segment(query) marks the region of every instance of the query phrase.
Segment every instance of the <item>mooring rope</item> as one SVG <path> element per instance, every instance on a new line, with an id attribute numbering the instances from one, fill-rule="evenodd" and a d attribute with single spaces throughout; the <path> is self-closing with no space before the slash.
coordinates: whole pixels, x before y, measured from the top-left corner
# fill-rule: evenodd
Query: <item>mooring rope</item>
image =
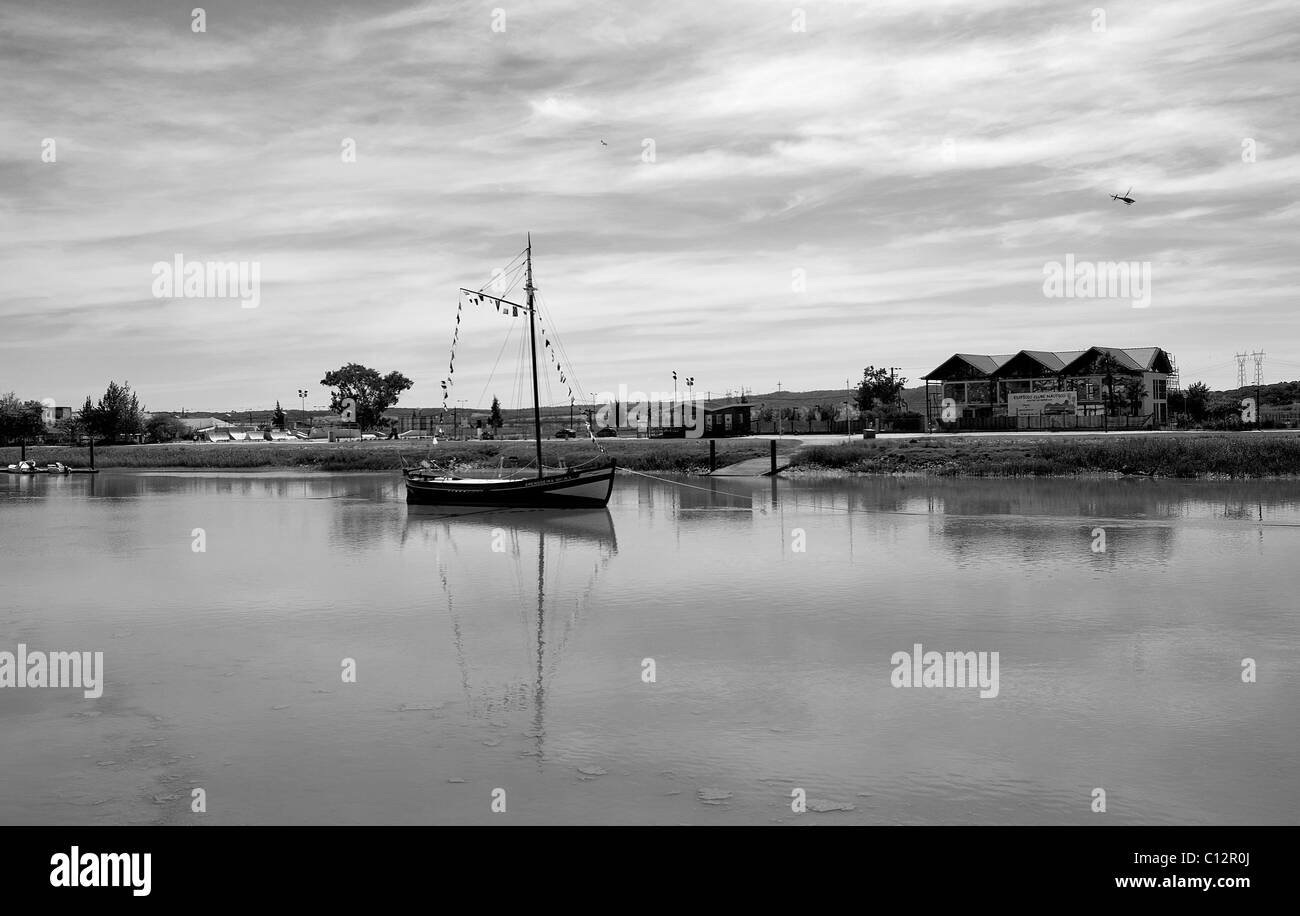
<path id="1" fill-rule="evenodd" d="M 619 468 L 629 473 L 677 486 L 740 499 L 754 499 L 753 494 L 740 494 L 692 485 L 666 478 L 659 477 L 627 468 Z M 927 515 L 932 513 L 899 513 L 849 507 L 827 506 L 813 506 L 801 505 L 795 495 L 791 494 L 791 509 L 810 508 L 814 510 L 837 511 L 856 514 L 866 514 L 879 515 L 883 514 L 922 515 Z M 760 507 L 760 511 L 766 513 L 766 507 Z"/>
<path id="2" fill-rule="evenodd" d="M 700 490 L 711 494 L 729 496 L 735 498 L 753 500 L 753 494 L 740 494 L 692 485 L 666 478 L 659 477 L 628 468 L 619 468 L 628 473 L 685 488 Z"/>

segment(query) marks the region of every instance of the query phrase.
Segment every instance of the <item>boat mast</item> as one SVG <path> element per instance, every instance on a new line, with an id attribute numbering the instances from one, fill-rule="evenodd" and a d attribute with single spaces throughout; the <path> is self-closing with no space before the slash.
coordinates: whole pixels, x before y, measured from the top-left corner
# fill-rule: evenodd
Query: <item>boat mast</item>
<path id="1" fill-rule="evenodd" d="M 529 232 L 526 253 L 526 303 L 529 314 L 530 330 L 530 349 L 534 403 L 534 423 L 536 442 L 536 455 L 538 467 L 538 478 L 545 476 L 542 460 L 542 444 L 536 346 L 536 325 L 531 260 L 531 236 Z"/>

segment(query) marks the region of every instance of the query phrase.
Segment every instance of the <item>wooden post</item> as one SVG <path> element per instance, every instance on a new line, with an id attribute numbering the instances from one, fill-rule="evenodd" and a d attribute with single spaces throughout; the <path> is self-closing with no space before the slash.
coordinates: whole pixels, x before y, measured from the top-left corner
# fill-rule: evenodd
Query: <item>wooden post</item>
<path id="1" fill-rule="evenodd" d="M 710 453 L 709 464 L 711 474 L 716 468 L 716 439 L 709 439 L 709 449 Z"/>
<path id="2" fill-rule="evenodd" d="M 20 461 L 25 461 L 25 438 L 21 440 L 20 447 Z"/>
<path id="3" fill-rule="evenodd" d="M 95 467 L 94 452 L 94 440 L 92 434 L 89 439 L 89 462 L 92 469 Z"/>
<path id="4" fill-rule="evenodd" d="M 770 469 L 773 476 L 777 473 L 777 444 L 775 439 L 770 440 Z"/>

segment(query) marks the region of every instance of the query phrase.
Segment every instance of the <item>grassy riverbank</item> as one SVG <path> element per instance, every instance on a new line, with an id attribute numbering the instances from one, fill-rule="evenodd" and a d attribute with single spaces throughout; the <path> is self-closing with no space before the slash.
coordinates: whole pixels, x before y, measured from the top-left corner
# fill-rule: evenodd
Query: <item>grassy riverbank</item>
<path id="1" fill-rule="evenodd" d="M 853 473 L 916 473 L 937 476 L 1065 476 L 1095 473 L 1118 473 L 1180 478 L 1211 477 L 1283 477 L 1300 475 L 1300 433 L 1227 433 L 1223 434 L 1105 435 L 1081 437 L 1044 436 L 986 437 L 917 437 L 810 446 L 793 455 L 792 468 L 810 471 L 836 470 Z"/>
<path id="2" fill-rule="evenodd" d="M 1067 476 L 1097 473 L 1137 474 L 1164 477 L 1287 477 L 1300 475 L 1300 433 L 1256 433 L 1066 436 L 917 437 L 809 445 L 796 439 L 778 440 L 778 451 L 795 471 L 869 474 L 909 473 L 936 476 Z M 465 470 L 527 465 L 533 458 L 533 445 L 526 441 L 462 442 L 386 441 L 278 444 L 266 443 L 180 443 L 157 445 L 122 445 L 96 448 L 96 463 L 99 468 L 308 469 L 327 471 L 389 471 L 431 455 L 441 466 L 455 460 Z M 705 473 L 709 469 L 708 441 L 607 439 L 600 443 L 622 468 L 650 472 Z M 601 455 L 591 440 L 551 441 L 543 443 L 546 465 L 579 465 Z M 768 440 L 717 440 L 717 466 L 769 455 Z M 60 461 L 78 467 L 89 463 L 85 448 L 29 447 L 26 455 L 37 462 Z M 18 447 L 0 448 L 0 466 L 18 461 Z"/>
<path id="3" fill-rule="evenodd" d="M 412 465 L 429 456 L 442 467 L 455 460 L 463 468 L 497 468 L 504 458 L 505 466 L 526 465 L 535 457 L 532 441 L 443 441 L 435 446 L 428 440 L 274 444 L 259 442 L 231 443 L 182 443 L 96 447 L 95 456 L 98 468 L 172 468 L 239 469 L 290 468 L 330 471 L 399 469 L 403 459 Z M 709 447 L 706 440 L 661 440 L 603 439 L 600 444 L 621 467 L 650 472 L 704 473 L 708 471 Z M 577 465 L 602 456 L 592 440 L 555 440 L 542 443 L 547 466 Z M 717 440 L 717 466 L 768 455 L 769 443 L 761 440 Z M 28 447 L 27 458 L 42 463 L 59 460 L 71 466 L 89 465 L 88 449 L 65 447 Z M 0 467 L 19 461 L 19 448 L 0 448 Z M 791 450 L 799 443 L 792 441 L 780 445 L 782 453 Z"/>

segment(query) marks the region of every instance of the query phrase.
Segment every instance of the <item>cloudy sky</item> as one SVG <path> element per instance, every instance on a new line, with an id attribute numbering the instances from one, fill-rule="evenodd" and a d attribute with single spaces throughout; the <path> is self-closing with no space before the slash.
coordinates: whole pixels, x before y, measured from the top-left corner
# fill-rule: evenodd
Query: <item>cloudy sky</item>
<path id="1" fill-rule="evenodd" d="M 533 238 L 537 282 L 572 365 L 575 391 L 664 390 L 674 369 L 704 390 L 838 387 L 870 362 L 917 378 L 952 353 L 1112 346 L 1161 346 L 1174 353 L 1186 382 L 1234 385 L 1236 350 L 1266 350 L 1265 380 L 1300 378 L 1300 318 L 1297 314 L 1300 163 L 1294 94 L 1300 7 L 1294 0 L 1105 2 L 1103 23 L 1091 3 L 984 0 L 777 3 L 739 0 L 529 4 L 210 0 L 203 33 L 193 31 L 192 2 L 2 0 L 0 21 L 0 389 L 70 404 L 127 378 L 152 409 L 296 406 L 300 386 L 323 405 L 322 374 L 348 361 L 403 371 L 417 382 L 404 405 L 438 404 L 460 286 L 482 286 Z M 506 339 L 510 323 L 482 310 L 464 316 L 455 397 L 513 399 L 517 335 Z M 153 264 L 185 260 L 257 262 L 261 303 L 153 296 Z M 1066 260 L 1150 262 L 1152 299 L 1145 309 L 1124 298 L 1047 298 L 1043 267 Z M 1133 208 L 1107 197 L 1133 186 Z M 550 376 L 550 401 L 563 401 L 565 386 Z"/>

